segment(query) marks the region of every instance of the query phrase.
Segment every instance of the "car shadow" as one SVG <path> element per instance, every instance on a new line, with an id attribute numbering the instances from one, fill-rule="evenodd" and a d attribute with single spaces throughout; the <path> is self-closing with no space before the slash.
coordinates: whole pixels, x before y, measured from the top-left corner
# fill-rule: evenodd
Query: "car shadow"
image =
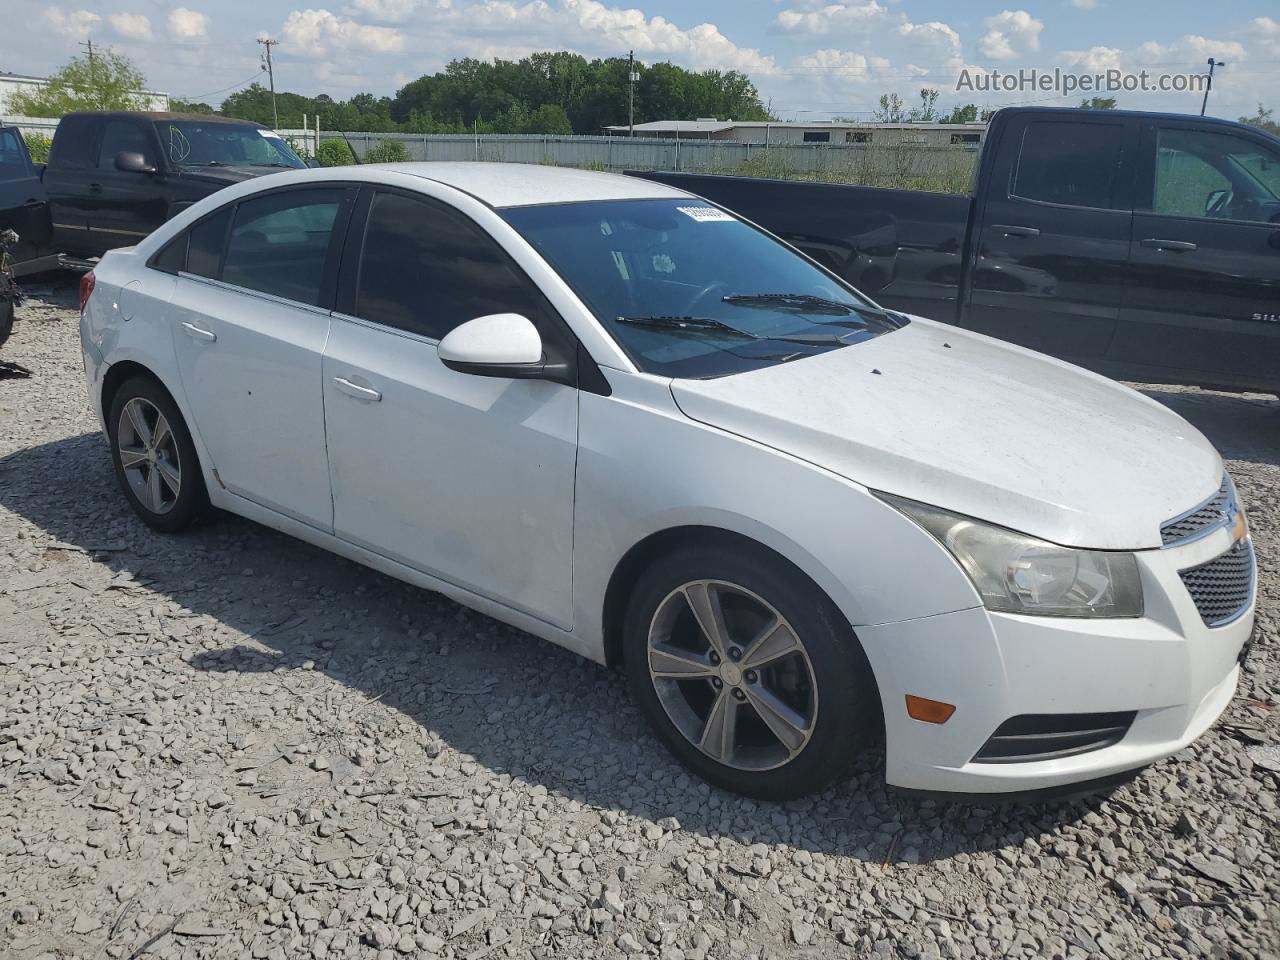
<path id="1" fill-rule="evenodd" d="M 1271 465 L 1280 464 L 1280 398 L 1260 394 L 1236 394 L 1155 386 L 1142 386 L 1141 392 L 1171 409 L 1197 427 L 1217 448 L 1224 458 Z"/>
<path id="2" fill-rule="evenodd" d="M 179 538 L 154 533 L 135 518 L 115 484 L 105 444 L 97 434 L 86 434 L 18 451 L 0 460 L 0 504 L 66 546 L 79 548 L 105 567 L 96 582 L 136 583 L 198 616 L 207 616 L 220 636 L 235 630 L 229 645 L 183 653 L 193 670 L 219 673 L 319 671 L 387 708 L 401 712 L 422 728 L 424 744 L 439 741 L 496 774 L 506 774 L 591 806 L 656 819 L 674 815 L 684 829 L 709 837 L 733 837 L 745 843 L 772 842 L 871 862 L 926 862 L 984 850 L 1020 848 L 1030 838 L 1052 843 L 1051 833 L 1096 811 L 1107 801 L 1105 796 L 1031 803 L 975 804 L 928 799 L 894 791 L 883 784 L 883 757 L 868 754 L 851 779 L 805 800 L 772 805 L 712 789 L 680 767 L 650 733 L 628 695 L 621 675 L 452 602 L 253 523 L 228 515 Z M 338 745 L 364 721 L 349 715 L 308 721 L 320 729 L 328 724 Z M 365 766 L 359 775 L 377 779 L 381 768 Z"/>

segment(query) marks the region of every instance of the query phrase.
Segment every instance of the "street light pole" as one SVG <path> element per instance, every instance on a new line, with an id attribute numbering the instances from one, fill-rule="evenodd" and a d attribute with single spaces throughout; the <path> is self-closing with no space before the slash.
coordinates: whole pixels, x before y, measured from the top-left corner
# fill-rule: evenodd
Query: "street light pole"
<path id="1" fill-rule="evenodd" d="M 1212 83 L 1215 66 L 1225 66 L 1226 64 L 1221 61 L 1217 61 L 1211 56 L 1207 61 L 1209 68 L 1209 72 L 1200 115 L 1204 117 L 1207 107 L 1207 101 L 1212 88 Z"/>
<path id="2" fill-rule="evenodd" d="M 265 47 L 265 65 L 268 72 L 273 111 L 273 127 L 278 129 L 279 123 L 276 99 L 271 51 L 272 46 L 280 44 L 276 40 L 261 37 L 256 40 Z"/>
<path id="3" fill-rule="evenodd" d="M 634 138 L 634 91 L 635 83 L 638 78 L 638 74 L 634 71 L 634 51 L 630 51 L 628 61 L 629 106 L 629 136 Z"/>

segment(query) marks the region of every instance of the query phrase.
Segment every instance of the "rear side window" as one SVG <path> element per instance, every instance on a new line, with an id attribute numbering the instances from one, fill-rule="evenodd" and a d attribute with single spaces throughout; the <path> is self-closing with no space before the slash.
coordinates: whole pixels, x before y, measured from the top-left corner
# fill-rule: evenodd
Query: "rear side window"
<path id="1" fill-rule="evenodd" d="M 228 207 L 199 222 L 189 230 L 189 242 L 186 259 L 186 272 L 217 280 L 233 208 Z"/>
<path id="2" fill-rule="evenodd" d="M 62 119 L 54 136 L 48 165 L 53 168 L 72 167 L 84 168 L 93 166 L 96 161 L 99 143 L 97 118 L 92 116 L 69 116 Z"/>
<path id="3" fill-rule="evenodd" d="M 273 193 L 239 203 L 228 243 L 221 279 L 227 283 L 311 305 L 320 303 L 331 236 L 344 193 L 343 188 L 321 188 Z"/>
<path id="4" fill-rule="evenodd" d="M 1071 206 L 1119 209 L 1117 187 L 1123 149 L 1124 125 L 1117 123 L 1051 122 L 1031 122 L 1026 129 L 1011 194 L 1020 198 Z"/>
<path id="5" fill-rule="evenodd" d="M 135 120 L 107 120 L 104 127 L 98 159 L 98 169 L 114 170 L 116 156 L 121 152 L 134 152 L 142 154 L 149 163 L 155 164 L 154 144 L 146 129 Z"/>
<path id="6" fill-rule="evenodd" d="M 530 281 L 514 267 L 494 239 L 471 222 L 434 204 L 386 192 L 375 195 L 366 226 L 357 285 L 356 315 L 367 320 L 438 340 L 459 324 L 481 316 L 506 312 L 518 313 L 538 323 L 547 313 L 543 298 Z"/>

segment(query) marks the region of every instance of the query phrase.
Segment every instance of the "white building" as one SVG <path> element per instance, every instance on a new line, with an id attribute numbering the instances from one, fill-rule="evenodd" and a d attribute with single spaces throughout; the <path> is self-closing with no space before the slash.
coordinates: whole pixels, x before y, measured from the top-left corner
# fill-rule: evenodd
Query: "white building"
<path id="1" fill-rule="evenodd" d="M 986 123 L 948 124 L 932 122 L 891 123 L 826 121 L 788 122 L 747 122 L 701 118 L 696 120 L 654 121 L 634 125 L 636 137 L 656 137 L 670 139 L 704 139 L 768 145 L 809 144 L 873 144 L 887 146 L 914 144 L 926 146 L 957 146 L 975 149 L 981 144 L 987 128 Z M 608 134 L 627 135 L 629 128 L 626 124 L 605 127 Z"/>
<path id="2" fill-rule="evenodd" d="M 47 84 L 49 79 L 10 73 L 0 73 L 0 116 L 9 116 L 18 115 L 9 106 L 11 98 L 18 92 L 34 93 Z M 146 98 L 147 102 L 143 105 L 143 109 L 151 111 L 168 111 L 170 107 L 170 99 L 167 93 L 146 90 L 137 92 Z"/>

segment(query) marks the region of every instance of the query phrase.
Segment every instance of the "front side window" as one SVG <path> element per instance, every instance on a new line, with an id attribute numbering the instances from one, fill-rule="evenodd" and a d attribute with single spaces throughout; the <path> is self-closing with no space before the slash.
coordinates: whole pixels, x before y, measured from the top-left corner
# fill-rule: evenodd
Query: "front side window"
<path id="1" fill-rule="evenodd" d="M 505 219 L 537 249 L 578 294 L 642 371 L 668 376 L 691 378 L 715 377 L 765 367 L 848 346 L 898 328 L 905 320 L 885 313 L 784 244 L 707 202 L 689 198 L 570 203 L 512 208 L 501 212 Z"/>
<path id="2" fill-rule="evenodd" d="M 0 180 L 8 180 L 20 178 L 30 175 L 24 152 L 16 131 L 12 130 L 2 130 L 0 134 Z"/>
<path id="3" fill-rule="evenodd" d="M 311 305 L 320 303 L 331 236 L 344 193 L 344 189 L 328 187 L 266 194 L 243 201 L 237 207 L 227 246 L 220 279 L 227 283 Z"/>
<path id="4" fill-rule="evenodd" d="M 305 164 L 287 143 L 273 131 L 251 125 L 221 121 L 183 121 L 157 121 L 156 126 L 162 146 L 170 163 L 177 167 L 234 166 L 255 167 L 305 168 Z"/>
<path id="5" fill-rule="evenodd" d="M 1019 198 L 1080 207 L 1120 209 L 1118 183 L 1123 151 L 1125 126 L 1119 123 L 1037 121 L 1027 125 L 1010 194 Z"/>
<path id="6" fill-rule="evenodd" d="M 1248 139 L 1227 134 L 1179 129 L 1160 129 L 1158 133 L 1153 212 L 1170 216 L 1280 223 L 1280 152 Z"/>
<path id="7" fill-rule="evenodd" d="M 139 122 L 124 120 L 108 120 L 105 124 L 97 163 L 98 169 L 109 170 L 115 169 L 115 159 L 120 152 L 134 152 L 142 154 L 148 162 L 154 164 L 153 144 L 145 128 Z"/>
<path id="8" fill-rule="evenodd" d="M 370 208 L 360 258 L 355 313 L 360 318 L 437 340 L 463 322 L 494 313 L 518 313 L 536 322 L 548 312 L 544 299 L 528 279 L 516 269 L 494 240 L 469 220 L 436 204 L 392 193 L 377 193 Z"/>

